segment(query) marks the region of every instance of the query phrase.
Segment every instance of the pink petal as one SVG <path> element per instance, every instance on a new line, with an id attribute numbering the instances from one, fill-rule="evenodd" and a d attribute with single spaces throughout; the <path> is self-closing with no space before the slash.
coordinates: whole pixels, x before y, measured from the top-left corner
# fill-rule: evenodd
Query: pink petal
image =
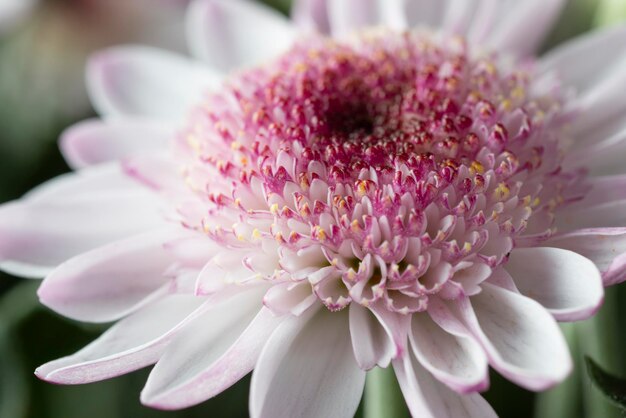
<path id="1" fill-rule="evenodd" d="M 468 299 L 459 299 L 457 303 L 460 309 L 460 313 L 469 330 L 481 344 L 486 352 L 492 366 L 508 379 L 525 388 L 536 391 L 545 390 L 564 380 L 571 370 L 572 364 L 567 345 L 555 320 L 541 305 L 531 299 L 487 283 L 483 283 L 481 293 Z"/>
<path id="2" fill-rule="evenodd" d="M 87 120 L 74 125 L 65 131 L 61 137 L 60 146 L 65 159 L 72 168 L 77 169 L 106 162 L 118 160 L 145 152 L 149 153 L 166 148 L 174 134 L 172 128 L 164 124 L 142 120 Z"/>
<path id="3" fill-rule="evenodd" d="M 606 287 L 626 280 L 626 228 L 597 228 L 595 229 L 585 229 L 555 236 L 545 243 L 545 245 L 561 248 L 575 252 L 591 260 L 602 273 L 602 278 Z"/>
<path id="4" fill-rule="evenodd" d="M 59 384 L 82 384 L 112 378 L 141 368 L 156 362 L 173 336 L 205 299 L 191 296 L 174 295 L 150 304 L 115 324 L 97 339 L 73 355 L 56 360 L 39 367 L 35 373 L 40 379 Z"/>
<path id="5" fill-rule="evenodd" d="M 251 418 L 270 417 L 275 418 L 286 417 L 315 418 L 319 417 L 350 418 L 354 416 L 362 395 L 365 379 L 365 372 L 360 369 L 354 359 L 351 346 L 347 312 L 338 312 L 332 313 L 323 308 L 311 309 L 307 314 L 289 319 L 282 323 L 269 339 L 263 350 L 253 373 L 250 392 L 250 414 Z"/>
<path id="6" fill-rule="evenodd" d="M 194 0 L 189 9 L 187 19 L 187 30 L 188 42 L 193 55 L 205 62 L 218 71 L 229 72 L 235 69 L 261 63 L 275 56 L 288 49 L 292 44 L 295 34 L 292 26 L 287 19 L 272 9 L 257 2 L 246 0 Z"/>
<path id="7" fill-rule="evenodd" d="M 236 296 L 212 309 L 184 329 L 169 346 L 151 373 L 141 396 L 142 403 L 149 406 L 166 410 L 185 408 L 202 402 L 222 392 L 242 378 L 252 370 L 266 341 L 282 320 L 273 316 L 267 309 L 261 309 L 259 302 L 261 295 L 256 289 Z"/>
<path id="8" fill-rule="evenodd" d="M 45 279 L 38 291 L 41 302 L 62 315 L 82 321 L 99 322 L 106 322 L 118 319 L 132 312 L 168 290 L 162 288 L 170 280 L 164 273 L 179 260 L 167 250 L 166 244 L 183 238 L 190 233 L 180 228 L 173 228 L 150 232 L 110 244 L 80 255 L 62 264 Z"/>
<path id="9" fill-rule="evenodd" d="M 349 318 L 350 332 L 354 354 L 357 363 L 361 369 L 368 370 L 376 366 L 384 367 L 388 367 L 392 359 L 396 354 L 396 348 L 392 339 L 385 329 L 369 309 L 363 307 L 356 303 L 352 303 L 349 308 Z"/>
<path id="10" fill-rule="evenodd" d="M 604 299 L 604 293 L 601 275 L 597 268 L 592 261 L 575 252 L 558 248 L 549 248 L 519 248 L 511 252 L 508 263 L 504 266 L 514 279 L 517 288 L 522 294 L 539 302 L 559 321 L 575 321 L 587 319 L 599 309 Z"/>
<path id="11" fill-rule="evenodd" d="M 468 393 L 485 390 L 488 386 L 489 382 L 487 358 L 482 348 L 466 330 L 457 329 L 448 331 L 439 326 L 426 312 L 412 315 L 411 328 L 412 330 L 409 335 L 414 354 L 420 363 L 441 382 L 455 391 L 461 393 Z"/>
<path id="12" fill-rule="evenodd" d="M 423 368 L 411 353 L 407 353 L 401 358 L 394 360 L 393 367 L 401 389 L 412 416 L 422 418 L 498 418 L 489 404 L 479 394 L 460 395 L 435 379 L 428 371 Z"/>
<path id="13" fill-rule="evenodd" d="M 113 47 L 101 52 L 91 58 L 88 65 L 87 76 L 88 89 L 93 105 L 101 115 L 127 117 L 132 116 L 149 117 L 177 121 L 188 113 L 192 105 L 199 103 L 205 93 L 220 83 L 220 76 L 212 73 L 202 66 L 182 56 L 155 48 L 136 46 Z"/>
<path id="14" fill-rule="evenodd" d="M 0 268 L 18 275 L 41 277 L 63 261 L 83 252 L 128 236 L 165 225 L 159 210 L 161 203 L 157 197 L 120 173 L 118 168 L 114 170 L 95 170 L 95 172 L 66 175 L 38 187 L 20 201 L 8 203 L 0 207 Z"/>

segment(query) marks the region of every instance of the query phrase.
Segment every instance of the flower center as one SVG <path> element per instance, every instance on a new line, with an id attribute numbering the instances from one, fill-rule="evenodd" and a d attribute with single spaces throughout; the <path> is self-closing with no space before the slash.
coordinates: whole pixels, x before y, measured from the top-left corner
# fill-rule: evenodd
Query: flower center
<path id="1" fill-rule="evenodd" d="M 506 259 L 516 240 L 524 234 L 549 234 L 554 210 L 563 202 L 560 196 L 570 178 L 559 172 L 560 97 L 536 92 L 529 73 L 518 70 L 498 56 L 477 53 L 459 39 L 444 39 L 424 32 L 368 32 L 346 42 L 314 37 L 295 47 L 271 65 L 248 71 L 233 79 L 227 93 L 214 96 L 196 110 L 183 140 L 192 157 L 188 166 L 188 181 L 208 197 L 212 208 L 204 220 L 204 229 L 215 239 L 238 246 L 243 252 L 258 248 L 267 256 L 263 263 L 248 263 L 248 267 L 268 278 L 306 281 L 330 309 L 339 309 L 354 301 L 361 304 L 382 303 L 389 309 L 405 313 L 424 310 L 431 296 L 449 297 L 477 291 L 475 285 Z M 201 170 L 213 180 L 209 181 L 196 174 Z"/>

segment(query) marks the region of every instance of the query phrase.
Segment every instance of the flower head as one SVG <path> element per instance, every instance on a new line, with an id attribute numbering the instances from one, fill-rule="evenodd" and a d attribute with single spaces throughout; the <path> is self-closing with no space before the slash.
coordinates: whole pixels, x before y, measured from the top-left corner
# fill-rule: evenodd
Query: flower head
<path id="1" fill-rule="evenodd" d="M 614 58 L 596 48 L 626 37 L 622 28 L 567 45 L 537 62 L 526 54 L 539 39 L 518 36 L 525 15 L 544 5 L 520 6 L 518 19 L 501 26 L 502 10 L 479 7 L 472 26 L 451 7 L 443 30 L 403 28 L 412 11 L 390 3 L 380 27 L 353 28 L 378 17 L 370 6 L 349 9 L 350 2 L 303 1 L 295 6 L 300 21 L 319 28 L 286 45 L 260 38 L 262 46 L 283 51 L 262 64 L 240 70 L 225 78 L 173 56 L 136 48 L 111 50 L 94 59 L 89 77 L 96 105 L 111 120 L 81 124 L 67 132 L 61 145 L 72 164 L 84 170 L 44 187 L 0 211 L 0 255 L 5 269 L 33 275 L 74 255 L 47 275 L 39 293 L 44 304 L 69 317 L 90 321 L 121 320 L 96 341 L 76 354 L 41 366 L 37 376 L 60 384 L 101 380 L 157 362 L 142 394 L 144 404 L 167 409 L 189 406 L 214 396 L 254 369 L 250 399 L 251 416 L 353 416 L 361 396 L 366 369 L 393 366 L 412 414 L 420 416 L 495 416 L 478 392 L 488 387 L 488 364 L 522 387 L 541 391 L 565 379 L 572 364 L 555 320 L 573 321 L 590 317 L 603 301 L 603 285 L 622 281 L 625 236 L 612 192 L 623 176 L 593 177 L 599 167 L 608 171 L 611 155 L 625 145 L 619 110 L 626 108 L 613 90 L 625 82 L 612 71 L 599 80 L 592 69 L 572 70 L 571 64 L 582 51 L 594 51 L 609 69 Z M 233 15 L 242 26 L 252 21 L 283 40 L 293 38 L 293 29 L 270 12 L 244 1 L 196 1 L 189 12 L 193 49 L 223 70 L 234 56 L 251 60 L 259 50 L 243 54 L 240 33 L 232 34 L 230 48 L 221 49 L 215 37 L 203 38 L 209 25 Z M 43 230 L 32 225 L 36 215 L 44 219 Z M 552 1 L 547 10 L 556 13 L 560 2 Z M 425 8 L 428 2 L 416 1 L 411 6 Z M 487 19 L 494 29 L 482 32 Z M 322 34 L 331 27 L 336 37 Z"/>

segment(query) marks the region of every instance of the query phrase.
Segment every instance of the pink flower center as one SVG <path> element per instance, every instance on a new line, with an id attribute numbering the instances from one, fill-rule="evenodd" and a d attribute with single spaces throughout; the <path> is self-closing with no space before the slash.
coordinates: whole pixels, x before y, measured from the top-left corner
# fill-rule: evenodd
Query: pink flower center
<path id="1" fill-rule="evenodd" d="M 378 302 L 395 311 L 406 313 L 425 310 L 431 295 L 449 298 L 478 291 L 476 285 L 502 263 L 517 241 L 550 234 L 554 210 L 566 200 L 564 193 L 574 176 L 560 172 L 561 98 L 532 84 L 530 69 L 515 68 L 500 56 L 478 53 L 459 39 L 442 39 L 425 32 L 367 32 L 347 42 L 315 37 L 297 46 L 270 65 L 244 72 L 232 80 L 227 92 L 212 96 L 196 110 L 181 142 L 188 155 L 187 178 L 206 198 L 209 209 L 203 220 L 204 231 L 223 245 L 242 250 L 246 267 L 271 280 L 305 281 L 330 309 L 340 309 L 353 301 L 366 305 Z M 263 261 L 250 252 L 265 255 Z"/>

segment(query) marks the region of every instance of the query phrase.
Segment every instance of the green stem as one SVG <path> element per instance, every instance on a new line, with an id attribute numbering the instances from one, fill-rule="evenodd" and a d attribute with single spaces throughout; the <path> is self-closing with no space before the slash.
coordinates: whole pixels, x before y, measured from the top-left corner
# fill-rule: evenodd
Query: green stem
<path id="1" fill-rule="evenodd" d="M 38 280 L 27 280 L 15 286 L 5 293 L 0 300 L 0 339 L 4 334 L 17 325 L 26 318 L 40 306 L 36 293 L 37 289 L 41 282 Z"/>
<path id="2" fill-rule="evenodd" d="M 28 280 L 16 285 L 4 294 L 0 300 L 0 417 L 25 417 L 28 411 L 29 391 L 27 379 L 28 373 L 23 369 L 21 356 L 19 350 L 15 346 L 15 340 L 10 332 L 39 307 L 36 290 L 41 282 Z"/>
<path id="3" fill-rule="evenodd" d="M 367 374 L 365 389 L 364 408 L 364 418 L 395 418 L 410 417 L 402 394 L 398 384 L 392 366 L 383 369 L 378 367 L 370 370 Z"/>
<path id="4" fill-rule="evenodd" d="M 568 343 L 574 364 L 575 364 L 572 374 L 562 383 L 549 391 L 538 393 L 536 400 L 534 418 L 541 418 L 568 417 L 574 418 L 582 416 L 579 400 L 581 392 L 581 374 L 584 373 L 584 364 L 580 361 L 582 359 L 577 338 L 576 327 L 575 323 L 563 323 L 561 326 L 562 331 Z"/>
<path id="5" fill-rule="evenodd" d="M 595 17 L 595 26 L 601 27 L 622 22 L 626 20 L 626 2 L 623 0 L 600 0 Z"/>
<path id="6" fill-rule="evenodd" d="M 578 325 L 577 333 L 582 355 L 587 355 L 594 359 L 603 369 L 620 374 L 622 367 L 621 353 L 617 350 L 620 346 L 619 329 L 618 295 L 615 288 L 606 289 L 605 302 L 601 310 L 592 318 Z M 582 381 L 583 399 L 585 408 L 585 417 L 621 418 L 622 414 L 591 382 L 589 376 L 584 373 Z"/>

